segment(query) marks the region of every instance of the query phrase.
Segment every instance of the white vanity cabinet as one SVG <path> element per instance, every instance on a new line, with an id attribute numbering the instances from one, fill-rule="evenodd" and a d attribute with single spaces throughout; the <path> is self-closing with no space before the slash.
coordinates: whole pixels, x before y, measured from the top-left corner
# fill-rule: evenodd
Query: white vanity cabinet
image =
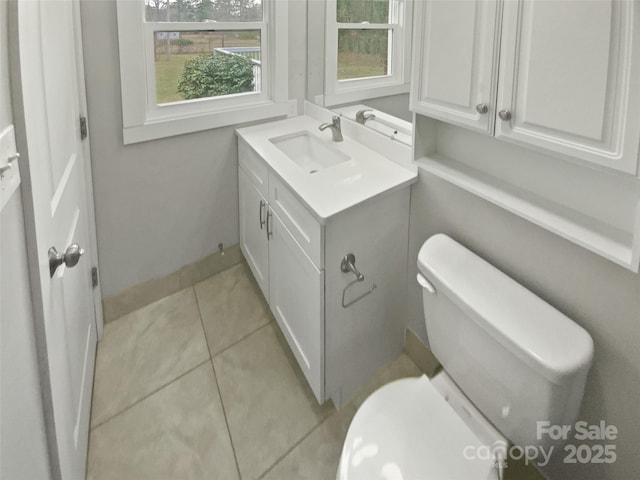
<path id="1" fill-rule="evenodd" d="M 314 265 L 289 231 L 277 213 L 272 212 L 270 219 L 269 272 L 270 293 L 268 298 L 271 309 L 287 341 L 318 401 L 322 403 L 325 397 L 324 392 L 324 271 Z"/>
<path id="2" fill-rule="evenodd" d="M 379 368 L 399 354 L 403 346 L 409 211 L 409 184 L 382 194 L 321 221 L 317 219 L 296 194 L 243 139 L 239 137 L 239 203 L 240 247 L 253 273 L 287 342 L 319 403 L 331 398 L 338 407 L 374 375 Z M 351 286 L 343 298 L 343 290 L 356 279 L 354 273 L 341 271 L 341 258 L 352 252 L 366 279 Z"/>
<path id="3" fill-rule="evenodd" d="M 262 195 L 257 187 L 252 183 L 244 169 L 239 169 L 239 195 L 240 243 L 242 251 L 252 271 L 257 282 L 265 297 L 269 299 L 269 249 L 268 240 L 266 235 L 267 203 L 266 197 Z"/>
<path id="4" fill-rule="evenodd" d="M 429 1 L 418 4 L 418 20 L 425 28 L 417 28 L 412 97 L 412 109 L 418 113 L 469 128 L 483 131 L 500 138 L 636 175 L 640 140 L 640 10 L 637 2 L 612 0 L 570 1 L 525 0 L 498 2 L 491 0 L 466 0 L 455 2 Z"/>
<path id="5" fill-rule="evenodd" d="M 287 194 L 285 188 L 269 170 L 267 166 L 249 146 L 240 140 L 239 145 L 239 202 L 240 246 L 247 262 L 316 397 L 321 403 L 324 399 L 324 329 L 323 320 L 324 279 L 318 255 L 315 265 L 296 238 L 302 239 L 307 249 L 320 250 L 320 235 L 310 235 L 310 231 L 320 231 L 320 226 L 291 193 Z M 288 230 L 284 218 L 292 231 Z"/>

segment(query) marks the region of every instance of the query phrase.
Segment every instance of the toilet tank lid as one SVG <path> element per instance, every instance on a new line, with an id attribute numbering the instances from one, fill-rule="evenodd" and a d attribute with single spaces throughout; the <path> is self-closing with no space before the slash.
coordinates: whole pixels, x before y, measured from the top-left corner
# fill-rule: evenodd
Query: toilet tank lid
<path id="1" fill-rule="evenodd" d="M 515 355 L 554 383 L 563 384 L 571 381 L 576 372 L 590 367 L 593 356 L 593 341 L 588 332 L 559 311 L 475 254 L 446 235 L 438 234 L 429 238 L 421 248 L 418 257 L 418 268 L 438 289 L 437 293 L 447 295 L 475 322 Z"/>

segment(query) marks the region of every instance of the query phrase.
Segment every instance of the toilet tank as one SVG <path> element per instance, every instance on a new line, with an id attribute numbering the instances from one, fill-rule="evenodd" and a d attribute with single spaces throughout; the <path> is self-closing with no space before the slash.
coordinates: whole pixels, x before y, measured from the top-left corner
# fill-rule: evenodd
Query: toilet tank
<path id="1" fill-rule="evenodd" d="M 586 378 L 593 356 L 593 341 L 586 331 L 566 316 L 503 273 L 446 235 L 438 234 L 427 240 L 418 254 L 418 280 L 423 287 L 424 314 L 430 347 L 444 369 L 465 394 L 494 425 L 515 444 L 548 446 L 555 443 L 546 436 L 538 439 L 536 422 L 547 421 L 553 424 L 572 424 L 576 421 L 583 395 Z"/>

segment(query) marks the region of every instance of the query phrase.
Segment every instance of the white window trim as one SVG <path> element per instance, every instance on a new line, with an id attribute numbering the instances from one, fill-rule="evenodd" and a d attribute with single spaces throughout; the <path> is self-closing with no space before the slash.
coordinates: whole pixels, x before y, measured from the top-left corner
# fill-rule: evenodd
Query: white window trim
<path id="1" fill-rule="evenodd" d="M 117 10 L 123 121 L 123 143 L 128 144 L 280 116 L 295 114 L 296 103 L 288 101 L 288 6 L 286 1 L 274 0 L 263 0 L 264 22 L 160 22 L 144 22 L 144 2 L 140 0 L 117 0 Z M 155 67 L 152 49 L 149 44 L 153 39 L 153 31 L 243 30 L 248 29 L 261 30 L 262 56 L 262 91 L 214 98 L 199 99 L 156 105 Z M 276 27 L 276 18 L 281 20 Z"/>
<path id="2" fill-rule="evenodd" d="M 411 72 L 411 48 L 413 0 L 390 0 L 390 23 L 386 24 L 365 23 L 338 23 L 336 19 L 337 5 L 337 0 L 326 0 L 325 61 L 325 94 L 322 102 L 324 106 L 330 106 L 385 96 L 400 94 L 409 92 Z M 337 81 L 337 73 L 338 29 L 363 29 L 370 30 L 375 29 L 392 30 L 392 36 L 389 40 L 392 45 L 388 52 L 391 69 L 391 75 Z"/>

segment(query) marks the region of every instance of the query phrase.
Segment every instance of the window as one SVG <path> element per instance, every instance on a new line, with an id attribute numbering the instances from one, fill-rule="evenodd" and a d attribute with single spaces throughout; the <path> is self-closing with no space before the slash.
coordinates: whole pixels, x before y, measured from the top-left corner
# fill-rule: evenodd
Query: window
<path id="1" fill-rule="evenodd" d="M 382 96 L 408 92 L 410 73 L 411 18 L 412 0 L 327 0 L 325 83 L 325 105 L 332 105 Z"/>
<path id="2" fill-rule="evenodd" d="M 287 1 L 272 0 L 118 0 L 118 27 L 120 51 L 124 138 L 125 144 L 289 114 L 287 83 Z"/>

